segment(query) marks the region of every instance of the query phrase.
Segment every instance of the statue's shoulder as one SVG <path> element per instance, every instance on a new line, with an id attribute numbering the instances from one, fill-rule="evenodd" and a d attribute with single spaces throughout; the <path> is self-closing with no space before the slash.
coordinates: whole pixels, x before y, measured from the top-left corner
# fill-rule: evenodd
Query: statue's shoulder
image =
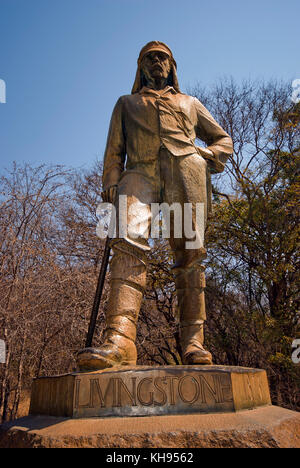
<path id="1" fill-rule="evenodd" d="M 119 101 L 124 102 L 122 103 L 133 102 L 136 100 L 140 97 L 140 94 L 138 93 L 134 93 L 136 94 L 129 94 L 121 96 L 120 95 Z"/>
<path id="2" fill-rule="evenodd" d="M 181 92 L 177 93 L 178 95 L 184 98 L 191 99 L 193 99 L 193 96 L 191 96 L 185 93 Z"/>
<path id="3" fill-rule="evenodd" d="M 206 108 L 205 107 L 202 103 L 197 97 L 181 93 L 182 97 L 182 100 L 186 102 L 189 106 L 193 106 L 193 108 L 195 108 L 197 112 L 199 111 L 203 112 L 207 112 Z"/>
<path id="4" fill-rule="evenodd" d="M 191 104 L 194 103 L 196 98 L 193 96 L 180 92 L 181 93 L 177 93 L 176 95 L 178 99 L 191 103 Z"/>
<path id="5" fill-rule="evenodd" d="M 138 93 L 134 94 L 129 94 L 120 96 L 117 102 L 116 106 L 119 108 L 124 110 L 125 109 L 129 107 L 129 108 L 133 106 L 140 100 L 141 100 L 141 95 Z"/>

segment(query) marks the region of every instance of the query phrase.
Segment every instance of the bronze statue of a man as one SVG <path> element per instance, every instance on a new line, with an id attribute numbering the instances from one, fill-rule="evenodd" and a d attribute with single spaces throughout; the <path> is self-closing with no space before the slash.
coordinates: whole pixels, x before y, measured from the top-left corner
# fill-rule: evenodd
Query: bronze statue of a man
<path id="1" fill-rule="evenodd" d="M 197 232 L 198 227 L 195 217 L 194 204 L 203 203 L 205 220 L 210 207 L 210 172 L 222 172 L 225 164 L 232 151 L 232 140 L 197 99 L 180 92 L 176 70 L 176 63 L 168 46 L 158 41 L 152 41 L 142 48 L 138 60 L 138 67 L 131 95 L 122 96 L 115 106 L 111 120 L 104 160 L 103 187 L 103 200 L 111 203 L 116 200 L 118 220 L 127 223 L 128 231 L 122 238 L 118 236 L 111 241 L 113 255 L 110 267 L 111 277 L 111 287 L 107 310 L 105 336 L 104 342 L 98 349 L 87 348 L 78 353 L 78 366 L 82 369 L 101 369 L 123 365 L 135 365 L 137 358 L 135 342 L 137 321 L 146 284 L 146 251 L 150 248 L 147 241 L 151 219 L 151 203 L 179 204 L 183 207 L 188 203 L 193 205 L 192 216 L 193 232 Z M 173 269 L 180 314 L 180 327 L 183 364 L 207 365 L 212 363 L 212 356 L 203 346 L 203 324 L 206 318 L 204 293 L 205 285 L 204 267 L 202 262 L 206 255 L 205 246 L 187 249 L 186 242 L 191 240 L 184 234 L 180 238 L 175 234 L 176 226 L 171 226 L 169 243 L 176 259 Z M 127 195 L 126 219 L 122 221 L 123 212 L 118 204 L 120 195 Z M 195 145 L 196 136 L 208 145 L 205 149 Z M 131 210 L 132 206 L 144 208 Z"/>

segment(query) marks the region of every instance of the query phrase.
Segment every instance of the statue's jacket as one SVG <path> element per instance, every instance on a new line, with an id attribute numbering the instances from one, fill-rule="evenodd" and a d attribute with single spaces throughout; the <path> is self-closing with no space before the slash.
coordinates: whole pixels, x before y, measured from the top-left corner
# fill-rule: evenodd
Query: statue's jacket
<path id="1" fill-rule="evenodd" d="M 115 106 L 111 119 L 104 158 L 103 189 L 107 189 L 113 185 L 117 185 L 126 172 L 134 172 L 150 179 L 157 180 L 157 164 L 161 147 L 165 148 L 176 158 L 182 158 L 196 153 L 200 156 L 195 145 L 195 139 L 199 138 L 206 143 L 213 154 L 213 167 L 215 172 L 222 172 L 229 156 L 232 152 L 232 141 L 228 134 L 223 130 L 197 98 L 178 92 L 173 87 L 169 86 L 160 92 L 144 87 L 137 93 L 120 97 Z"/>

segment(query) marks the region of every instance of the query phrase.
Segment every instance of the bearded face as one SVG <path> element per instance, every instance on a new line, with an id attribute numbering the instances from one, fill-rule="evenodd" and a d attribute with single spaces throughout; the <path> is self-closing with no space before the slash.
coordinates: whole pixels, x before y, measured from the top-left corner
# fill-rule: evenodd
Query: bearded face
<path id="1" fill-rule="evenodd" d="M 148 86 L 158 81 L 167 81 L 171 68 L 171 64 L 169 56 L 165 53 L 160 51 L 152 51 L 145 55 L 142 61 L 141 66 L 142 72 Z"/>

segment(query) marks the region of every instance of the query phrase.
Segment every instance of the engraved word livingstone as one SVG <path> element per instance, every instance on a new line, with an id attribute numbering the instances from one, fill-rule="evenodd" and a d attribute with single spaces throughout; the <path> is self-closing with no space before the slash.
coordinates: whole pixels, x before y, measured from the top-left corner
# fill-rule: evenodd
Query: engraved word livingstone
<path id="1" fill-rule="evenodd" d="M 200 405 L 206 405 L 211 398 L 215 403 L 224 403 L 233 401 L 231 389 L 230 380 L 227 375 L 223 376 L 217 375 L 207 376 L 187 375 L 180 377 L 175 376 L 155 377 L 145 377 L 139 380 L 135 376 L 125 380 L 120 377 L 113 377 L 109 378 L 105 385 L 99 378 L 89 378 L 89 394 L 87 400 L 82 399 L 81 390 L 81 378 L 76 381 L 75 409 L 102 407 L 100 408 L 131 406 L 132 407 L 140 406 L 145 407 L 172 405 L 184 403 L 192 405 L 197 403 Z"/>
<path id="2" fill-rule="evenodd" d="M 266 374 L 263 370 L 221 366 L 163 366 L 159 367 L 137 367 L 129 369 L 122 369 L 106 370 L 87 373 L 76 373 L 58 377 L 48 377 L 35 380 L 33 385 L 30 414 L 45 414 L 59 416 L 68 416 L 76 418 L 118 416 L 140 416 L 149 415 L 218 412 L 230 412 L 270 404 L 270 398 Z"/>

